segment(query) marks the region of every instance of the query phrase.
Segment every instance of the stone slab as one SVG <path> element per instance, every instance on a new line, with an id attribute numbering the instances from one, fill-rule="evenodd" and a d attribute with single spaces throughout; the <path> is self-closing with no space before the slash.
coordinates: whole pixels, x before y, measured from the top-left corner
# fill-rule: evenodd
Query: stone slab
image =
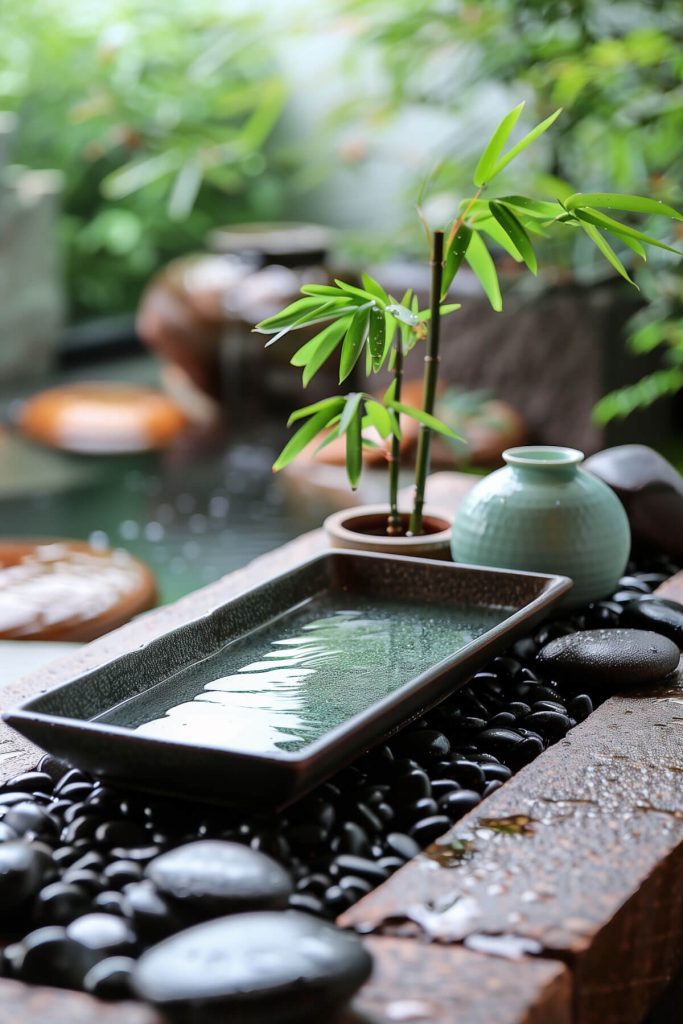
<path id="1" fill-rule="evenodd" d="M 683 677 L 680 672 L 657 689 L 611 698 L 586 721 L 483 802 L 425 854 L 419 856 L 341 917 L 340 924 L 362 931 L 463 944 L 502 935 L 537 944 L 539 954 L 568 962 L 574 973 L 577 1024 L 636 1024 L 683 964 L 683 710 Z"/>
<path id="2" fill-rule="evenodd" d="M 0 1024 L 165 1024 L 165 1019 L 150 1007 L 136 1002 L 107 1003 L 86 994 L 40 986 L 32 986 L 6 979 L 0 979 Z"/>
<path id="3" fill-rule="evenodd" d="M 365 942 L 374 959 L 373 975 L 353 1003 L 353 1011 L 342 1016 L 341 1024 L 455 1024 L 571 1024 L 571 987 L 569 971 L 559 962 L 533 959 L 509 960 L 487 956 L 464 949 L 422 944 L 402 939 L 368 938 Z"/>

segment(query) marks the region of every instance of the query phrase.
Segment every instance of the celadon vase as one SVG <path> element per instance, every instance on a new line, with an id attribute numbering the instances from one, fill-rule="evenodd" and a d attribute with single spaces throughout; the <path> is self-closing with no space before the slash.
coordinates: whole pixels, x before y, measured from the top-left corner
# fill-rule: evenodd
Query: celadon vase
<path id="1" fill-rule="evenodd" d="M 630 529 L 625 511 L 618 497 L 607 485 L 580 468 L 584 453 L 571 448 L 528 446 L 505 450 L 503 457 L 507 465 L 486 477 L 467 494 L 456 512 L 452 530 L 451 548 L 454 561 L 505 568 L 561 574 L 573 578 L 574 587 L 562 604 L 576 606 L 604 597 L 613 591 L 625 568 L 630 550 Z"/>

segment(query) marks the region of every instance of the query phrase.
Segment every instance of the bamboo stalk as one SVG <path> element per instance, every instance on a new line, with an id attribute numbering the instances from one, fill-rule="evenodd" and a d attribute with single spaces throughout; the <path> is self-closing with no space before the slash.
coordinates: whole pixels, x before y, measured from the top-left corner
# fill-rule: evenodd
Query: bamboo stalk
<path id="1" fill-rule="evenodd" d="M 389 500 L 390 510 L 387 525 L 387 536 L 399 536 L 401 532 L 401 522 L 398 507 L 398 496 L 400 461 L 401 457 L 400 444 L 400 439 L 392 434 L 390 451 L 387 456 L 389 464 Z M 396 401 L 400 401 L 403 375 L 403 360 L 402 331 L 398 328 L 395 346 L 394 389 L 394 397 Z M 397 420 L 400 415 L 396 413 Z"/>
<path id="2" fill-rule="evenodd" d="M 433 416 L 439 368 L 440 314 L 441 291 L 443 271 L 443 259 L 444 231 L 434 231 L 431 264 L 432 272 L 430 306 L 431 313 L 428 346 L 424 359 L 423 410 Z M 420 423 L 416 464 L 413 507 L 409 525 L 409 534 L 414 536 L 423 534 L 423 512 L 426 483 L 430 462 L 431 429 Z"/>

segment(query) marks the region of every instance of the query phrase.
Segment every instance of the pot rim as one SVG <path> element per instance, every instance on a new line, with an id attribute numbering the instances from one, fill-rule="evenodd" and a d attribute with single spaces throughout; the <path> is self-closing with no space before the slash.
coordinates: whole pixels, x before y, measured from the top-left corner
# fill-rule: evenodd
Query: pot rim
<path id="1" fill-rule="evenodd" d="M 374 540 L 390 547 L 400 548 L 406 545 L 419 543 L 439 545 L 450 540 L 452 529 L 452 516 L 442 509 L 426 506 L 422 513 L 431 519 L 440 520 L 448 525 L 435 533 L 413 536 L 392 537 L 384 535 L 376 537 L 349 528 L 346 523 L 354 518 L 376 515 L 388 514 L 389 508 L 387 504 L 379 503 L 377 504 L 365 504 L 339 510 L 326 517 L 323 524 L 325 530 L 342 539 L 354 539 L 360 537 L 370 542 Z M 400 508 L 399 513 L 404 516 L 410 514 L 410 509 Z"/>
<path id="2" fill-rule="evenodd" d="M 571 447 L 547 445 L 525 445 L 506 449 L 502 454 L 503 459 L 508 465 L 529 468 L 562 468 L 578 465 L 583 462 L 585 457 L 583 452 Z"/>

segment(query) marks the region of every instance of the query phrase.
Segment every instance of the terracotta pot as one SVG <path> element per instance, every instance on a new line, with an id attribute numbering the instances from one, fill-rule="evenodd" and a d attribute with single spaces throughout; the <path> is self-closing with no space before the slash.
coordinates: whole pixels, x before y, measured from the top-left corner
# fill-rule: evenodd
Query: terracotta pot
<path id="1" fill-rule="evenodd" d="M 424 521 L 427 532 L 419 536 L 408 536 L 388 537 L 384 531 L 389 509 L 384 504 L 360 506 L 339 511 L 327 517 L 323 523 L 332 547 L 380 553 L 415 556 L 445 560 L 450 560 L 451 517 L 447 513 L 431 508 L 425 508 Z M 409 513 L 405 512 L 401 516 L 407 522 Z"/>

